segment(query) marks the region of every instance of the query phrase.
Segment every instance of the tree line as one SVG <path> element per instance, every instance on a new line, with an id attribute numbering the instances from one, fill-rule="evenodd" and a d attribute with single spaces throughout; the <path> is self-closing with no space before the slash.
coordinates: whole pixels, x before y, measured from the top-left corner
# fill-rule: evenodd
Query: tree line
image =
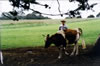
<path id="1" fill-rule="evenodd" d="M 26 15 L 18 15 L 17 18 L 20 19 L 52 19 L 48 17 L 45 17 L 42 15 L 35 12 L 31 12 L 33 13 L 30 13 Z M 8 20 L 10 19 L 4 16 L 2 14 L 0 18 L 2 20 Z M 94 14 L 93 16 L 92 14 L 88 16 L 86 17 L 88 18 L 95 18 Z M 100 11 L 96 16 L 98 18 L 100 18 Z M 76 18 L 83 18 L 81 16 L 77 16 Z M 69 18 L 71 17 L 67 17 L 65 18 Z"/>
<path id="2" fill-rule="evenodd" d="M 26 15 L 23 15 L 21 14 L 17 16 L 15 16 L 19 19 L 51 19 L 48 17 L 46 17 L 42 15 L 35 12 L 33 12 Z M 9 18 L 5 17 L 3 14 L 3 12 L 0 18 L 0 19 L 5 20 L 9 20 Z M 14 17 L 10 15 L 11 19 L 12 18 Z"/>

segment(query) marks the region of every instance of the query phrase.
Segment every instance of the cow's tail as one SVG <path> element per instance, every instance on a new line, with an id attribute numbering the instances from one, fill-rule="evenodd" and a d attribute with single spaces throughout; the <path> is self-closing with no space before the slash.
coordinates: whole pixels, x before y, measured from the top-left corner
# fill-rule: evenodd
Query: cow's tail
<path id="1" fill-rule="evenodd" d="M 83 32 L 81 28 L 78 28 L 80 32 L 80 34 L 82 38 L 82 49 L 86 49 L 86 44 L 84 39 L 83 38 Z"/>
<path id="2" fill-rule="evenodd" d="M 82 39 L 82 49 L 86 49 L 86 44 L 84 39 Z"/>

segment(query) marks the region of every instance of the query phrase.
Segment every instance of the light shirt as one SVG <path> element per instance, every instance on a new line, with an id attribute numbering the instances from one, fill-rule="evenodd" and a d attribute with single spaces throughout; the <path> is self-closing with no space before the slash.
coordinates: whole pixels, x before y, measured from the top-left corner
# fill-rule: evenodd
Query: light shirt
<path id="1" fill-rule="evenodd" d="M 68 26 L 66 25 L 62 25 L 62 23 L 59 27 L 59 30 L 63 30 L 68 29 Z"/>

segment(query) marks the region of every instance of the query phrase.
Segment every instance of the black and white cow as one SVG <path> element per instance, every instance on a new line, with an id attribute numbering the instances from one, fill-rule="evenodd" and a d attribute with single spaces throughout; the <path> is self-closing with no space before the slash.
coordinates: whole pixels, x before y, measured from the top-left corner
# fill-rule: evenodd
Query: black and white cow
<path id="1" fill-rule="evenodd" d="M 59 31 L 55 34 L 51 36 L 49 36 L 49 33 L 46 37 L 45 44 L 45 48 L 48 48 L 51 44 L 55 44 L 55 47 L 56 45 L 59 49 L 59 54 L 58 58 L 60 59 L 62 56 L 62 50 L 64 50 L 65 54 L 68 55 L 70 54 L 66 52 L 65 49 L 67 44 L 74 44 L 74 47 L 72 53 L 69 55 L 71 56 L 75 54 L 75 55 L 78 55 L 78 39 L 79 41 L 81 34 L 82 36 L 82 29 L 80 28 L 78 28 L 74 30 L 70 29 L 68 29 L 63 31 Z M 86 45 L 84 44 L 81 45 L 85 48 L 84 46 Z M 76 52 L 77 53 L 75 53 L 75 52 Z"/>
<path id="2" fill-rule="evenodd" d="M 45 46 L 45 48 L 48 48 L 51 44 L 55 44 L 55 46 L 57 46 L 59 50 L 59 54 L 58 58 L 60 59 L 62 56 L 62 50 L 63 50 L 66 52 L 64 53 L 68 55 L 68 53 L 65 51 L 66 45 L 67 43 L 66 44 L 66 39 L 60 34 L 57 33 L 51 36 L 49 36 L 49 33 L 46 37 Z"/>

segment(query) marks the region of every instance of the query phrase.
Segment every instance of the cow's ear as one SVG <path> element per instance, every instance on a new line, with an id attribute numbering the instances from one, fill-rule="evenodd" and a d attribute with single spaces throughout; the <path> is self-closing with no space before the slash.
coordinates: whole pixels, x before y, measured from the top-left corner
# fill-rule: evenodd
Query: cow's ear
<path id="1" fill-rule="evenodd" d="M 51 37 L 49 36 L 51 35 L 47 34 L 47 38 Z"/>

